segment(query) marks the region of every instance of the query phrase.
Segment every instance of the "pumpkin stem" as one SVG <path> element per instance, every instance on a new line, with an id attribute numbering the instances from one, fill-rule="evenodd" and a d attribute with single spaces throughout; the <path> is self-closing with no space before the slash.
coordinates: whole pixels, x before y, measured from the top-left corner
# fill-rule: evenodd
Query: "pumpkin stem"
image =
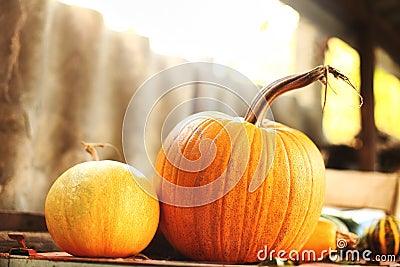
<path id="1" fill-rule="evenodd" d="M 339 231 L 337 231 L 336 234 L 336 239 L 339 246 L 339 243 L 344 241 L 344 243 L 343 243 L 345 246 L 341 248 L 351 249 L 355 249 L 358 244 L 360 240 L 359 236 L 353 233 L 349 232 L 350 233 L 346 233 Z"/>
<path id="2" fill-rule="evenodd" d="M 91 155 L 93 160 L 95 161 L 99 161 L 100 160 L 98 152 L 96 148 L 96 147 L 100 147 L 102 148 L 106 147 L 110 147 L 116 151 L 122 163 L 123 161 L 124 163 L 123 157 L 119 150 L 114 145 L 107 143 L 87 143 L 83 141 L 81 141 L 81 143 L 87 152 Z"/>
<path id="3" fill-rule="evenodd" d="M 325 97 L 322 110 L 324 110 L 326 102 L 326 93 L 328 85 L 328 74 L 333 74 L 334 78 L 342 80 L 349 85 L 358 93 L 355 87 L 351 84 L 350 80 L 336 69 L 330 66 L 325 66 L 321 65 L 307 72 L 300 74 L 288 76 L 277 80 L 263 88 L 260 91 L 252 102 L 244 117 L 245 121 L 252 123 L 257 126 L 261 126 L 263 119 L 268 108 L 277 97 L 286 92 L 296 89 L 304 87 L 311 84 L 316 81 L 320 81 L 325 87 Z M 362 106 L 362 97 L 359 95 L 361 102 Z"/>

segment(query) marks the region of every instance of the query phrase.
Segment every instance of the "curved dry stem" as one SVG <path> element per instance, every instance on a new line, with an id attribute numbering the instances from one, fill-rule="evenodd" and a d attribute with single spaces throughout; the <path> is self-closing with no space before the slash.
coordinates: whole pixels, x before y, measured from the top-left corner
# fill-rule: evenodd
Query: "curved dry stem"
<path id="1" fill-rule="evenodd" d="M 348 84 L 358 93 L 356 89 L 345 75 L 341 74 L 338 70 L 330 66 L 325 66 L 321 65 L 307 72 L 301 74 L 288 76 L 273 82 L 262 89 L 260 91 L 251 104 L 244 117 L 245 120 L 259 127 L 264 119 L 266 112 L 272 103 L 277 97 L 286 92 L 304 87 L 313 83 L 319 80 L 325 87 L 325 94 L 323 108 L 324 109 L 326 102 L 326 93 L 328 85 L 328 75 L 331 74 L 337 79 L 341 79 Z M 360 97 L 362 106 L 362 98 L 360 94 L 358 94 Z"/>
<path id="2" fill-rule="evenodd" d="M 119 158 L 121 162 L 124 162 L 124 159 L 118 148 L 113 145 L 109 143 L 89 143 L 82 141 L 81 142 L 87 152 L 92 156 L 93 160 L 97 161 L 100 160 L 98 152 L 96 149 L 96 147 L 102 147 L 100 148 L 108 147 L 112 148 L 117 153 Z"/>

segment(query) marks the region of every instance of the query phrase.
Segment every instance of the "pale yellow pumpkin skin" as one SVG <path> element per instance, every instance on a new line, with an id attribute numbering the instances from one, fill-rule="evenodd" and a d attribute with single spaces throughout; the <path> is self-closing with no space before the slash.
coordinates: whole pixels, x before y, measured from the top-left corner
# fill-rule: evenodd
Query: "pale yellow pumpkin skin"
<path id="1" fill-rule="evenodd" d="M 96 257 L 126 257 L 139 253 L 150 243 L 157 229 L 159 220 L 159 204 L 158 200 L 151 196 L 142 189 L 135 180 L 127 165 L 119 162 L 106 160 L 86 162 L 76 165 L 65 172 L 55 181 L 48 193 L 45 205 L 45 216 L 48 229 L 56 244 L 65 251 L 75 256 Z M 136 177 L 142 180 L 147 190 L 153 190 L 144 177 Z"/>
<path id="2" fill-rule="evenodd" d="M 310 236 L 317 224 L 322 209 L 325 190 L 325 168 L 321 154 L 312 141 L 301 132 L 277 123 L 272 123 L 262 128 L 247 122 L 234 122 L 216 118 L 211 112 L 209 118 L 194 119 L 179 130 L 180 135 L 167 138 L 158 156 L 156 163 L 156 175 L 172 183 L 188 187 L 196 187 L 210 183 L 219 177 L 223 171 L 228 170 L 225 177 L 226 183 L 237 178 L 241 180 L 228 194 L 213 202 L 199 207 L 182 207 L 161 203 L 161 217 L 160 226 L 165 236 L 176 249 L 188 257 L 197 260 L 230 263 L 258 262 L 257 253 L 267 246 L 269 251 L 289 250 L 299 250 Z M 196 172 L 188 172 L 171 163 L 165 155 L 180 155 L 172 151 L 175 147 L 179 147 L 182 157 L 192 160 L 200 158 L 199 144 L 206 139 L 213 140 L 217 148 L 216 157 L 206 169 Z M 250 157 L 244 174 L 240 177 L 235 177 L 238 172 L 233 168 L 228 167 L 230 161 L 244 161 L 242 150 L 238 152 L 238 147 L 247 141 L 250 146 Z M 239 128 L 244 127 L 246 133 L 230 138 L 224 128 L 227 124 Z M 271 154 L 264 151 L 275 141 L 276 146 L 270 170 L 261 167 L 256 171 L 258 164 L 266 164 L 270 160 Z M 256 172 L 257 179 L 266 179 L 254 192 L 249 192 L 249 186 Z M 161 194 L 168 194 L 170 199 L 179 198 L 173 190 L 165 192 L 162 183 L 160 187 Z M 174 161 L 181 162 L 180 156 L 175 156 Z"/>

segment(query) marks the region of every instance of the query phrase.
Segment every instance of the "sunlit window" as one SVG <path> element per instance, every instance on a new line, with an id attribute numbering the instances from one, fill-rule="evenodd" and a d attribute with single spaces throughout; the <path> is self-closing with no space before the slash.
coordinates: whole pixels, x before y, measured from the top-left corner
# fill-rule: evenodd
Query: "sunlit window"
<path id="1" fill-rule="evenodd" d="M 323 130 L 326 137 L 331 144 L 344 144 L 351 145 L 355 137 L 359 132 L 361 128 L 361 116 L 359 107 L 360 101 L 359 95 L 350 87 L 343 84 L 337 83 L 334 79 L 330 79 L 330 86 L 327 91 L 327 102 L 323 116 Z M 359 90 L 360 80 L 359 68 L 360 64 L 359 53 L 344 42 L 336 38 L 331 38 L 328 42 L 328 49 L 325 54 L 324 64 L 333 66 L 338 69 L 349 78 L 355 87 Z M 324 91 L 321 95 L 324 96 Z"/>
<path id="2" fill-rule="evenodd" d="M 383 132 L 396 137 L 400 139 L 400 122 L 399 118 L 400 112 L 400 81 L 395 76 L 388 73 L 381 68 L 376 68 L 374 76 L 374 87 L 375 109 L 375 122 L 378 129 Z"/>
<path id="3" fill-rule="evenodd" d="M 355 93 L 351 96 L 343 94 L 343 90 L 339 90 L 339 93 L 332 90 L 328 90 L 327 101 L 323 118 L 323 130 L 329 142 L 335 144 L 344 144 L 351 145 L 354 138 L 360 130 L 360 110 L 356 107 L 359 103 L 359 98 Z M 374 75 L 375 122 L 378 130 L 400 139 L 400 126 L 399 122 L 400 106 L 400 80 L 380 67 L 376 67 Z M 336 38 L 331 38 L 328 43 L 328 49 L 325 55 L 325 63 L 339 69 L 348 76 L 355 86 L 359 89 L 360 81 L 359 69 L 360 61 L 357 51 L 352 48 L 342 41 Z"/>

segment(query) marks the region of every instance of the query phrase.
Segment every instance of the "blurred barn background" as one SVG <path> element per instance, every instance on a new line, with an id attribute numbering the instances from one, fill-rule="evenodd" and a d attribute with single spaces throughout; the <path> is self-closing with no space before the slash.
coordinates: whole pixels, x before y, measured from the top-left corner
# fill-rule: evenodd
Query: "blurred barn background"
<path id="1" fill-rule="evenodd" d="M 399 28 L 399 16 L 390 21 L 389 11 L 400 10 L 396 1 L 355 1 L 357 5 L 349 6 L 353 1 L 252 1 L 240 4 L 213 4 L 207 1 L 193 6 L 183 5 L 173 1 L 169 4 L 143 3 L 132 1 L 129 7 L 118 7 L 122 2 L 112 2 L 118 15 L 106 13 L 113 9 L 91 1 L 19 0 L 0 0 L 0 210 L 43 213 L 44 201 L 48 190 L 53 182 L 63 171 L 77 163 L 91 159 L 83 149 L 79 141 L 111 143 L 122 151 L 122 125 L 125 111 L 132 96 L 144 81 L 164 69 L 181 63 L 198 60 L 225 64 L 239 71 L 261 86 L 287 75 L 305 71 L 321 64 L 329 64 L 348 75 L 360 91 L 364 99 L 364 106 L 358 110 L 359 97 L 355 94 L 346 99 L 342 94 L 329 92 L 325 112 L 321 112 L 323 93 L 321 85 L 315 83 L 314 88 L 291 93 L 278 99 L 272 108 L 275 120 L 303 131 L 317 144 L 325 156 L 327 166 L 331 168 L 376 171 L 393 173 L 400 168 L 400 129 L 399 118 L 400 110 Z M 150 125 L 155 137 L 148 152 L 152 160 L 160 147 L 160 125 Z M 127 161 L 136 163 L 138 168 L 147 157 L 138 152 Z M 102 149 L 101 158 L 120 159 L 113 150 Z M 141 126 L 132 124 L 126 131 L 134 136 Z M 173 100 L 161 102 L 167 111 L 177 103 Z M 210 107 L 186 109 L 184 116 Z M 193 97 L 193 92 L 180 95 L 179 102 Z M 209 96 L 226 100 L 230 97 L 210 92 Z M 230 103 L 239 113 L 243 110 L 234 99 Z M 131 23 L 122 27 L 122 16 L 126 16 Z M 242 96 L 248 100 L 253 97 L 252 92 Z M 156 90 L 146 92 L 150 96 L 159 94 Z M 76 6 L 79 1 L 87 7 Z M 142 20 L 134 21 L 135 15 Z M 138 117 L 142 115 L 138 106 Z M 147 174 L 152 170 L 141 170 Z"/>

